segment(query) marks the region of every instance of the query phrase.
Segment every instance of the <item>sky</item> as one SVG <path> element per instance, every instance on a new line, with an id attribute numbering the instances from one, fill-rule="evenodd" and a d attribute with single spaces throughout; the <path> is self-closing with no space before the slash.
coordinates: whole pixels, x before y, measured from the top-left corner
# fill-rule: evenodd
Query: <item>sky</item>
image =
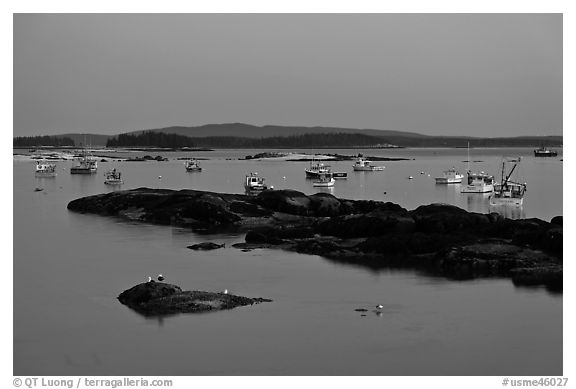
<path id="1" fill-rule="evenodd" d="M 330 126 L 408 131 L 431 135 L 487 136 L 562 135 L 562 14 L 14 14 L 14 93 L 13 100 L 14 136 L 46 135 L 79 132 L 110 134 L 177 125 L 194 126 L 212 123 L 242 122 L 257 125 Z"/>

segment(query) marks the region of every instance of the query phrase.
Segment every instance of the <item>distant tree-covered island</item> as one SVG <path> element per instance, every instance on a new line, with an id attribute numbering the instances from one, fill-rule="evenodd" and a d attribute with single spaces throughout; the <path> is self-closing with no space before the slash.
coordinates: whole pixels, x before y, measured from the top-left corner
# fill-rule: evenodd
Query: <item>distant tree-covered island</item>
<path id="1" fill-rule="evenodd" d="M 197 138 L 193 138 L 197 145 L 204 147 L 227 148 L 338 148 L 361 147 L 384 147 L 391 146 L 385 138 L 378 137 L 361 134 L 341 133 L 320 133 L 318 134 L 307 134 L 287 136 L 279 136 L 256 138 L 251 138 L 224 136 L 220 136 Z"/>
<path id="2" fill-rule="evenodd" d="M 33 136 L 29 137 L 17 137 L 13 138 L 13 147 L 17 148 L 28 147 L 41 147 L 45 146 L 52 147 L 74 147 L 75 143 L 72 139 L 68 137 L 52 136 Z"/>
<path id="3" fill-rule="evenodd" d="M 151 148 L 174 149 L 252 148 L 256 149 L 287 148 L 311 149 L 328 148 L 345 148 L 428 147 L 441 148 L 478 147 L 561 147 L 563 143 L 562 135 L 521 136 L 511 137 L 497 137 L 467 136 L 435 136 L 403 131 L 391 130 L 361 129 L 333 127 L 317 127 L 280 126 L 272 125 L 256 126 L 243 123 L 226 123 L 222 124 L 210 124 L 192 127 L 177 126 L 122 132 L 118 135 L 71 133 L 55 135 L 48 137 L 19 137 L 14 139 L 14 147 L 47 146 L 67 146 L 88 144 L 93 147 L 132 148 L 153 149 Z"/>
<path id="4" fill-rule="evenodd" d="M 171 148 L 195 147 L 195 144 L 192 138 L 186 136 L 150 131 L 146 131 L 139 134 L 120 134 L 116 137 L 107 140 L 106 147 L 144 147 Z"/>
<path id="5" fill-rule="evenodd" d="M 225 148 L 308 148 L 315 147 L 319 148 L 364 147 L 383 147 L 390 146 L 386 139 L 378 137 L 360 134 L 340 133 L 304 134 L 300 135 L 253 138 L 226 136 L 193 137 L 150 131 L 146 131 L 139 134 L 121 134 L 108 140 L 105 147 L 146 147 L 169 148 L 200 148 L 204 147 Z"/>

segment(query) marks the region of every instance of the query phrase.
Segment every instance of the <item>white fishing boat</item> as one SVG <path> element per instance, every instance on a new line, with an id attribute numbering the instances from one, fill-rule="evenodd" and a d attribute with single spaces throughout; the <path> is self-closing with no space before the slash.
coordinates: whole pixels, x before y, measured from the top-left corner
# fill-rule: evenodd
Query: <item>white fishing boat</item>
<path id="1" fill-rule="evenodd" d="M 543 146 L 542 146 L 539 148 L 534 150 L 534 156 L 537 157 L 555 157 L 558 155 L 557 151 L 553 150 L 551 150 Z"/>
<path id="2" fill-rule="evenodd" d="M 251 174 L 246 175 L 245 180 L 244 186 L 246 191 L 250 192 L 261 191 L 268 189 L 267 185 L 264 183 L 265 179 L 258 176 L 258 173 L 254 172 L 249 173 Z"/>
<path id="3" fill-rule="evenodd" d="M 185 168 L 187 172 L 198 172 L 202 171 L 202 169 L 198 161 L 194 159 L 190 159 L 185 161 Z"/>
<path id="4" fill-rule="evenodd" d="M 489 193 L 493 192 L 494 188 L 494 177 L 490 175 L 483 172 L 476 172 L 468 171 L 467 176 L 467 184 L 461 191 L 461 193 Z"/>
<path id="5" fill-rule="evenodd" d="M 436 184 L 454 184 L 461 183 L 464 176 L 463 174 L 462 174 L 453 167 L 449 169 L 445 171 L 444 170 L 442 177 L 437 177 L 435 178 L 436 182 Z"/>
<path id="6" fill-rule="evenodd" d="M 56 170 L 56 165 L 52 163 L 49 163 L 45 161 L 37 161 L 36 165 L 35 174 L 38 177 L 54 177 L 57 175 Z"/>
<path id="7" fill-rule="evenodd" d="M 504 160 L 502 164 L 502 170 L 501 183 L 494 185 L 494 192 L 490 198 L 490 205 L 493 206 L 511 205 L 516 206 L 522 206 L 527 186 L 526 183 L 521 183 L 513 181 L 511 179 L 513 173 L 518 170 L 517 168 L 520 162 L 520 158 L 509 160 Z M 506 164 L 509 163 L 513 165 L 509 172 L 506 176 Z"/>
<path id="8" fill-rule="evenodd" d="M 372 165 L 370 161 L 363 157 L 358 157 L 355 162 L 353 166 L 353 170 L 356 171 L 382 171 L 386 168 L 383 166 L 378 166 Z"/>
<path id="9" fill-rule="evenodd" d="M 97 172 L 97 161 L 92 157 L 88 155 L 86 149 L 83 149 L 82 156 L 77 159 L 77 164 L 70 169 L 70 174 L 93 174 Z"/>
<path id="10" fill-rule="evenodd" d="M 306 177 L 309 178 L 317 178 L 322 174 L 329 173 L 330 171 L 330 167 L 313 159 L 310 163 L 309 167 L 305 169 Z"/>
<path id="11" fill-rule="evenodd" d="M 467 175 L 467 184 L 461 191 L 461 193 L 475 193 L 479 194 L 492 193 L 494 189 L 494 177 L 482 171 L 478 172 L 473 172 L 470 167 L 470 153 L 469 142 L 468 144 Z"/>
<path id="12" fill-rule="evenodd" d="M 316 187 L 333 187 L 335 182 L 335 181 L 331 173 L 324 173 L 320 174 L 317 180 L 313 181 L 313 186 Z"/>
<path id="13" fill-rule="evenodd" d="M 114 168 L 114 169 L 111 170 L 105 173 L 105 178 L 106 176 L 104 183 L 108 185 L 119 185 L 123 184 L 123 181 L 121 177 L 121 172 Z"/>

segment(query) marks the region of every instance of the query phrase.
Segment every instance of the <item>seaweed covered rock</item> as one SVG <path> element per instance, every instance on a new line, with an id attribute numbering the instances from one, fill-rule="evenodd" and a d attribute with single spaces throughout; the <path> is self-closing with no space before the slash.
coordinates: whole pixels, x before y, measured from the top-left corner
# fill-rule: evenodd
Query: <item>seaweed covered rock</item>
<path id="1" fill-rule="evenodd" d="M 322 234 L 345 238 L 349 238 L 379 236 L 392 233 L 401 234 L 407 234 L 411 233 L 415 230 L 416 222 L 410 217 L 402 213 L 381 211 L 375 211 L 367 214 L 358 214 L 334 217 L 322 222 L 318 226 L 318 231 Z"/>
<path id="2" fill-rule="evenodd" d="M 200 243 L 188 246 L 186 247 L 192 250 L 199 250 L 204 251 L 213 250 L 225 247 L 225 244 L 219 244 L 211 242 L 204 242 Z"/>
<path id="3" fill-rule="evenodd" d="M 251 298 L 233 295 L 225 293 L 219 293 L 199 291 L 182 291 L 180 287 L 170 284 L 153 281 L 139 284 L 121 293 L 117 298 L 121 303 L 146 316 L 161 316 L 182 313 L 198 313 L 230 309 L 241 306 L 252 305 L 264 302 L 269 302 L 272 300 L 260 298 Z"/>
<path id="4" fill-rule="evenodd" d="M 409 212 L 416 224 L 416 230 L 424 232 L 449 233 L 448 232 L 465 230 L 473 228 L 477 228 L 483 225 L 490 223 L 490 218 L 484 214 L 473 213 L 452 205 L 444 204 L 431 204 L 418 207 L 418 208 Z"/>
<path id="5" fill-rule="evenodd" d="M 121 217 L 147 222 L 184 225 L 197 232 L 246 232 L 245 243 L 232 245 L 245 251 L 255 248 L 277 248 L 317 255 L 375 269 L 393 265 L 405 267 L 433 269 L 437 273 L 448 277 L 467 278 L 496 275 L 514 278 L 516 283 L 533 284 L 540 282 L 551 288 L 563 285 L 558 280 L 562 273 L 563 251 L 563 220 L 560 215 L 549 222 L 538 219 L 511 220 L 495 213 L 483 214 L 470 212 L 452 205 L 442 204 L 423 205 L 411 211 L 391 202 L 341 199 L 325 193 L 309 195 L 293 190 L 266 190 L 255 196 L 187 190 L 172 190 L 140 188 L 80 198 L 69 203 L 68 208 L 73 211 Z M 217 249 L 220 245 L 209 242 L 189 247 L 193 249 Z M 175 293 L 174 305 L 182 306 L 189 296 Z M 193 305 L 191 310 L 202 309 Z"/>
<path id="6" fill-rule="evenodd" d="M 268 190 L 261 193 L 257 196 L 258 202 L 264 207 L 271 210 L 296 215 L 300 215 L 304 216 L 311 215 L 312 212 L 310 207 L 312 202 L 308 196 L 301 192 L 293 190 Z"/>

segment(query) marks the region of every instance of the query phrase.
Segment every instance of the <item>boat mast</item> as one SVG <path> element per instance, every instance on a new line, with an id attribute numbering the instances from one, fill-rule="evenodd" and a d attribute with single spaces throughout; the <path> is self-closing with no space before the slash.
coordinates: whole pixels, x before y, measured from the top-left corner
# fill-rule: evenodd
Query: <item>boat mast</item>
<path id="1" fill-rule="evenodd" d="M 469 145 L 469 141 L 467 144 L 467 172 L 470 173 L 470 158 Z"/>
<path id="2" fill-rule="evenodd" d="M 511 171 L 506 178 L 506 181 L 507 183 L 510 178 L 517 165 L 517 163 L 515 163 L 515 164 L 511 170 Z"/>

